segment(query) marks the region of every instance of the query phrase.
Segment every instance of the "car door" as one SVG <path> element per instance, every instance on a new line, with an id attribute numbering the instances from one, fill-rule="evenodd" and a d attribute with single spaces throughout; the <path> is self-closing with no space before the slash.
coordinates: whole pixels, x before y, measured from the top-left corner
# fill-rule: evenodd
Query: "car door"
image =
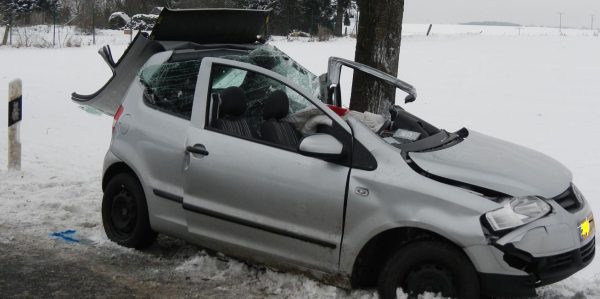
<path id="1" fill-rule="evenodd" d="M 222 59 L 208 58 L 202 62 L 191 124 L 187 134 L 186 146 L 189 150 L 186 154 L 186 165 L 184 169 L 184 198 L 183 203 L 189 232 L 206 246 L 232 255 L 279 264 L 292 264 L 325 271 L 337 270 L 342 232 L 346 184 L 350 169 L 345 161 L 331 162 L 317 158 L 305 156 L 292 149 L 265 142 L 258 137 L 252 138 L 237 136 L 214 129 L 211 125 L 211 118 L 216 117 L 218 91 L 228 86 L 243 86 L 245 95 L 255 98 L 247 102 L 247 119 L 257 121 L 256 111 L 260 111 L 260 96 L 278 89 L 284 90 L 290 98 L 290 111 L 310 104 L 331 121 L 335 137 L 352 146 L 349 126 L 317 100 L 289 82 L 284 77 L 253 65 Z M 229 76 L 222 77 L 224 68 Z M 214 71 L 218 65 L 220 71 Z M 250 126 L 255 130 L 256 124 Z"/>

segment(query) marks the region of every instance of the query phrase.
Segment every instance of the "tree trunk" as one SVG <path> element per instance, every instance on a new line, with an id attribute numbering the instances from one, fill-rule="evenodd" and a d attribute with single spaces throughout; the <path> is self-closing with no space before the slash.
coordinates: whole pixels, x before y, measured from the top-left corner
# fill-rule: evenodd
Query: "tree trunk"
<path id="1" fill-rule="evenodd" d="M 360 16 L 360 21 L 358 25 L 357 42 L 355 56 L 355 61 L 371 66 L 392 75 L 397 76 L 400 48 L 403 15 L 404 9 L 404 0 L 359 0 Z M 363 112 L 368 111 L 389 116 L 388 108 L 395 104 L 395 88 L 371 77 L 358 72 L 354 72 L 353 82 L 350 105 L 350 109 Z"/>
<path id="2" fill-rule="evenodd" d="M 5 26 L 5 28 L 4 35 L 2 41 L 2 45 L 5 46 L 7 44 L 9 33 L 11 29 L 11 25 L 10 23 Z"/>
<path id="3" fill-rule="evenodd" d="M 337 2 L 336 13 L 335 26 L 334 31 L 334 35 L 338 36 L 342 36 L 343 32 L 343 28 L 344 14 L 346 6 L 345 0 L 338 0 Z"/>

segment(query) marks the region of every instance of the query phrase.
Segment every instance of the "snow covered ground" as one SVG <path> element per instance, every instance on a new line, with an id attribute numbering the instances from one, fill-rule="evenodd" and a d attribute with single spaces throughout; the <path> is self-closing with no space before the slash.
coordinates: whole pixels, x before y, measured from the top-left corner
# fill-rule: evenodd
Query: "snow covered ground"
<path id="1" fill-rule="evenodd" d="M 600 39 L 588 30 L 565 29 L 561 36 L 556 28 L 523 28 L 520 35 L 516 27 L 500 27 L 445 25 L 434 25 L 431 37 L 424 36 L 428 25 L 407 24 L 402 44 L 398 77 L 415 85 L 419 92 L 419 100 L 406 106 L 408 110 L 442 128 L 455 131 L 463 126 L 536 149 L 557 159 L 571 169 L 576 183 L 594 207 L 595 214 L 600 216 L 600 186 L 597 172 L 600 167 L 600 83 Z M 14 78 L 23 78 L 24 98 L 24 118 L 21 128 L 23 148 L 23 172 L 5 172 L 7 146 L 5 125 L 0 128 L 0 245 L 17 242 L 24 237 L 50 241 L 49 233 L 74 229 L 85 244 L 71 245 L 132 255 L 146 254 L 122 249 L 109 242 L 103 232 L 99 210 L 101 197 L 100 182 L 102 160 L 110 140 L 111 118 L 86 112 L 70 101 L 70 92 L 91 93 L 104 84 L 111 73 L 96 52 L 101 43 L 111 43 L 116 57 L 125 50 L 129 38 L 120 31 L 100 31 L 98 46 L 88 46 L 92 36 L 79 36 L 82 47 L 46 49 L 0 47 L 0 101 L 7 96 L 8 82 Z M 173 254 L 169 271 L 186 274 L 193 280 L 212 279 L 216 281 L 238 280 L 242 282 L 251 278 L 254 283 L 242 283 L 234 293 L 243 295 L 245 287 L 251 294 L 263 294 L 267 297 L 373 297 L 371 292 L 346 292 L 296 275 L 254 270 L 234 261 L 223 263 L 218 259 L 200 252 L 189 254 Z M 297 41 L 288 42 L 283 38 L 276 38 L 273 43 L 316 74 L 325 73 L 328 56 L 333 55 L 353 59 L 355 39 L 343 38 L 321 43 Z M 578 294 L 590 297 L 600 297 L 600 259 L 596 259 L 589 267 L 567 280 L 539 291 L 541 296 L 547 298 L 569 298 Z M 343 76 L 344 95 L 349 95 L 351 75 Z M 0 123 L 6 124 L 7 106 L 0 103 Z M 54 242 L 40 241 L 40 247 Z"/>

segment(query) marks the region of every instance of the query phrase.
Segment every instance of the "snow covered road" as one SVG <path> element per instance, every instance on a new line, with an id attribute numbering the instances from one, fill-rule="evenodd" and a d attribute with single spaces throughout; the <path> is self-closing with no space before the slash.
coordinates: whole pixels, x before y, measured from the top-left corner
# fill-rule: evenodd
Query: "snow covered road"
<path id="1" fill-rule="evenodd" d="M 7 144 L 5 126 L 0 127 L 0 266 L 0 294 L 16 294 L 30 287 L 30 296 L 82 294 L 70 293 L 74 287 L 66 282 L 72 279 L 75 284 L 88 279 L 98 283 L 82 289 L 91 295 L 103 291 L 106 297 L 132 294 L 142 296 L 256 297 L 331 298 L 340 297 L 369 298 L 375 295 L 372 291 L 347 292 L 294 274 L 280 273 L 206 254 L 196 247 L 168 238 L 161 238 L 160 242 L 147 252 L 137 252 L 119 247 L 108 241 L 103 232 L 100 215 L 100 180 L 102 160 L 110 139 L 111 118 L 85 112 L 70 101 L 70 92 L 91 93 L 104 84 L 110 73 L 93 46 L 67 49 L 16 49 L 0 48 L 0 101 L 7 93 L 8 81 L 17 77 L 23 79 L 24 99 L 24 119 L 21 129 L 23 148 L 23 172 L 5 172 Z M 576 183 L 593 206 L 596 215 L 600 215 L 600 185 L 598 181 L 600 165 L 600 83 L 600 38 L 585 35 L 567 36 L 479 34 L 445 34 L 426 38 L 422 36 L 404 37 L 398 77 L 417 86 L 420 98 L 405 108 L 436 125 L 451 131 L 466 127 L 542 151 L 562 162 L 573 172 Z M 332 55 L 353 59 L 354 39 L 339 39 L 322 43 L 277 40 L 272 42 L 315 73 L 325 73 L 327 58 Z M 600 297 L 600 262 L 597 258 L 588 268 L 563 282 L 538 290 L 542 298 Z M 50 237 L 50 233 L 76 229 L 80 243 L 69 243 Z M 6 123 L 6 105 L 0 104 L 0 123 Z M 348 95 L 350 74 L 341 81 Z M 117 56 L 126 48 L 123 44 L 112 48 Z"/>

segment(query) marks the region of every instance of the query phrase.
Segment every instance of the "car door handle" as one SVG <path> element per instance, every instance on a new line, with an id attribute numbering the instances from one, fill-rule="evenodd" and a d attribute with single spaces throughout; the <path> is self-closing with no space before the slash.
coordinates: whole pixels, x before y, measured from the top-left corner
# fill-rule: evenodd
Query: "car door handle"
<path id="1" fill-rule="evenodd" d="M 193 146 L 187 146 L 186 151 L 195 154 L 203 155 L 205 156 L 209 155 L 209 152 L 207 151 L 205 146 L 201 144 L 196 144 Z"/>

